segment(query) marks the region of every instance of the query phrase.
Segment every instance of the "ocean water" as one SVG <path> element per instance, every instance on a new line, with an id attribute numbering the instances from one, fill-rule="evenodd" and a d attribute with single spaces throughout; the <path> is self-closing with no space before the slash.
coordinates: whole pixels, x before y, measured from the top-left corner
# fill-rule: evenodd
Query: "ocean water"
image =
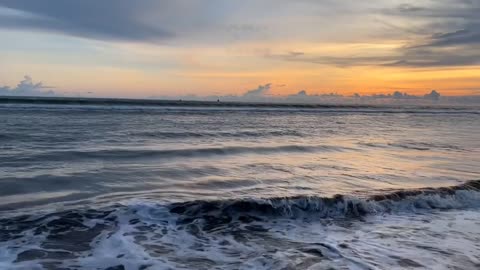
<path id="1" fill-rule="evenodd" d="M 0 104 L 0 269 L 336 269 L 480 269 L 480 108 L 358 107 L 204 106 L 67 105 L 57 104 Z"/>

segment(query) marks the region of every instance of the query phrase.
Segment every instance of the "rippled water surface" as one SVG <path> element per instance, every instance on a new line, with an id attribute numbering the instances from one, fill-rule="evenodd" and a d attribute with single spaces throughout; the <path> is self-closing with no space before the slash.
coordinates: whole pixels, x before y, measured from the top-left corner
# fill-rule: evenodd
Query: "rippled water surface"
<path id="1" fill-rule="evenodd" d="M 395 269 L 416 268 L 439 269 L 478 269 L 480 265 L 480 197 L 478 190 L 480 175 L 480 110 L 473 108 L 302 108 L 91 106 L 14 104 L 0 107 L 0 269 L 329 269 Z"/>

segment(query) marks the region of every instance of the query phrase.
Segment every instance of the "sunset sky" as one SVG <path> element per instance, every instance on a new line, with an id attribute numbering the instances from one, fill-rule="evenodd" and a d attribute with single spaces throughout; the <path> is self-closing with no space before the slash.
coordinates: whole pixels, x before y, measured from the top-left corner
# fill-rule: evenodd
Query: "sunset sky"
<path id="1" fill-rule="evenodd" d="M 332 0 L 174 0 L 101 0 L 68 1 L 64 0 L 0 0 L 0 86 L 14 87 L 27 75 L 62 94 L 122 97 L 176 96 L 192 94 L 199 95 L 239 95 L 260 85 L 271 83 L 270 95 L 288 95 L 305 89 L 310 93 L 368 94 L 389 93 L 396 90 L 413 94 L 424 94 L 435 88 L 444 95 L 480 95 L 480 0 L 386 0 L 382 1 Z"/>

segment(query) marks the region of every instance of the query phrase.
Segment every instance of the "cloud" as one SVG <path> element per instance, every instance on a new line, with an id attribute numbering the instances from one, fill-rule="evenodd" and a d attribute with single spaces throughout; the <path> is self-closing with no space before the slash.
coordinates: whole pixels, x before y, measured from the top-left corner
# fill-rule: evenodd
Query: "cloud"
<path id="1" fill-rule="evenodd" d="M 255 89 L 247 91 L 243 96 L 246 97 L 258 97 L 265 96 L 271 88 L 271 83 L 268 83 L 264 85 L 260 85 Z"/>
<path id="2" fill-rule="evenodd" d="M 291 96 L 299 96 L 304 97 L 302 96 L 307 96 L 307 94 L 306 90 L 302 90 L 300 91 L 296 94 Z"/>
<path id="3" fill-rule="evenodd" d="M 432 90 L 429 94 L 425 94 L 424 97 L 425 99 L 438 100 L 440 99 L 441 95 L 436 90 Z"/>
<path id="4" fill-rule="evenodd" d="M 471 45 L 480 44 L 480 23 L 473 25 L 471 25 L 465 29 L 462 29 L 451 32 L 445 33 L 436 34 L 432 36 L 430 42 L 423 46 L 424 47 L 454 46 L 461 45 Z"/>
<path id="5" fill-rule="evenodd" d="M 437 103 L 442 100 L 445 103 L 455 101 L 462 101 L 464 97 L 460 96 L 456 97 L 442 97 L 440 93 L 435 90 L 431 90 L 431 92 L 424 95 L 412 95 L 405 92 L 395 91 L 391 94 L 384 94 L 364 95 L 354 94 L 354 98 L 364 101 L 373 100 L 392 101 L 409 104 L 421 104 L 425 102 L 429 103 L 433 102 Z M 459 103 L 464 103 L 463 101 Z"/>
<path id="6" fill-rule="evenodd" d="M 480 65 L 480 50 L 449 51 L 447 50 L 428 50 L 416 48 L 410 49 L 401 49 L 397 51 L 398 55 L 380 56 L 363 56 L 341 57 L 336 57 L 317 55 L 308 55 L 306 54 L 302 57 L 297 57 L 293 58 L 285 55 L 269 55 L 268 57 L 287 61 L 311 63 L 315 64 L 336 66 L 345 68 L 359 66 L 387 66 L 409 67 L 420 68 L 437 67 L 460 66 Z"/>
<path id="7" fill-rule="evenodd" d="M 87 0 L 75 1 L 53 0 L 0 0 L 0 28 L 26 30 L 35 30 L 45 32 L 61 33 L 66 35 L 91 39 L 109 41 L 119 41 L 157 43 L 171 43 L 177 45 L 182 42 L 187 45 L 192 45 L 192 42 L 206 42 L 235 41 L 245 39 L 252 39 L 265 36 L 265 28 L 260 24 L 246 23 L 252 20 L 247 15 L 253 13 L 249 10 L 256 10 L 257 3 L 249 4 L 247 9 L 235 1 L 211 0 L 143 0 L 139 1 L 125 0 Z M 237 14 L 242 12 L 247 17 L 243 17 Z M 238 16 L 242 18 L 233 19 Z"/>
<path id="8" fill-rule="evenodd" d="M 0 87 L 0 96 L 51 96 L 56 95 L 54 91 L 50 90 L 44 90 L 54 88 L 52 87 L 43 85 L 42 82 L 34 83 L 30 76 L 26 75 L 23 80 L 18 83 L 16 87 L 11 88 L 7 86 Z"/>
<path id="9" fill-rule="evenodd" d="M 18 16 L 6 16 L 0 17 L 0 26 L 12 28 L 24 28 L 58 32 L 70 35 L 98 39 L 114 39 L 134 41 L 157 41 L 187 35 L 206 36 L 215 37 L 214 42 L 224 39 L 264 38 L 267 29 L 266 25 L 273 27 L 275 35 L 288 36 L 295 33 L 307 35 L 311 34 L 310 27 L 300 20 L 304 16 L 308 16 L 317 21 L 328 21 L 327 17 L 345 17 L 346 12 L 351 16 L 355 8 L 349 7 L 350 2 L 346 4 L 328 0 L 322 1 L 300 0 L 296 1 L 284 0 L 246 0 L 242 1 L 208 0 L 142 0 L 138 1 L 126 0 L 86 0 L 76 1 L 54 0 L 0 0 L 0 7 L 14 11 Z M 19 12 L 28 16 L 19 16 Z M 356 6 L 356 2 L 351 5 Z"/>
<path id="10" fill-rule="evenodd" d="M 389 94 L 383 94 L 363 95 L 356 93 L 350 96 L 347 96 L 336 93 L 316 94 L 310 94 L 305 90 L 301 90 L 294 94 L 284 96 L 280 95 L 274 95 L 269 91 L 272 91 L 272 84 L 269 83 L 259 86 L 255 89 L 247 91 L 243 94 L 239 95 L 227 95 L 201 96 L 195 95 L 173 96 L 161 96 L 149 97 L 153 99 L 172 100 L 214 101 L 227 102 L 250 102 L 273 103 L 319 104 L 380 104 L 415 105 L 425 105 L 432 104 L 445 105 L 458 104 L 462 105 L 469 104 L 480 104 L 480 96 L 442 96 L 438 91 L 434 90 L 423 95 L 413 95 L 405 92 L 395 91 Z"/>
<path id="11" fill-rule="evenodd" d="M 112 40 L 151 41 L 163 39 L 174 35 L 161 27 L 162 26 L 153 25 L 143 21 L 141 15 L 146 12 L 150 8 L 154 8 L 158 1 L 150 0 L 139 1 L 119 0 L 104 0 L 100 1 L 94 0 L 71 1 L 57 0 L 0 0 L 0 6 L 16 12 L 9 16 L 0 16 L 0 26 L 6 28 L 31 29 L 62 33 L 74 36 L 106 40 Z"/>
<path id="12" fill-rule="evenodd" d="M 399 91 L 395 91 L 391 96 L 393 97 L 391 98 L 398 99 L 402 99 L 417 98 L 416 96 L 410 95 L 407 93 L 403 93 Z"/>
<path id="13" fill-rule="evenodd" d="M 420 26 L 417 28 L 422 28 L 421 32 L 426 34 L 415 37 L 413 41 L 398 50 L 399 54 L 398 60 L 390 64 L 397 66 L 425 67 L 442 66 L 459 66 L 476 65 L 480 64 L 480 16 L 480 1 L 453 1 L 441 0 L 436 2 L 431 6 L 425 7 L 409 5 L 400 5 L 396 9 L 384 11 L 390 16 L 407 20 L 413 23 L 417 22 Z"/>
<path id="14" fill-rule="evenodd" d="M 144 0 L 140 1 L 124 0 L 88 0 L 76 1 L 54 0 L 0 0 L 0 28 L 43 31 L 106 41 L 127 41 L 172 44 L 176 46 L 195 46 L 206 43 L 224 48 L 225 42 L 238 43 L 245 41 L 265 42 L 266 46 L 274 41 L 292 40 L 292 44 L 318 44 L 320 49 L 322 42 L 361 44 L 378 41 L 387 43 L 402 42 L 397 48 L 378 51 L 372 49 L 367 52 L 345 51 L 335 54 L 331 52 L 324 55 L 310 52 L 304 48 L 284 48 L 286 53 L 262 55 L 270 58 L 285 61 L 302 62 L 343 67 L 358 66 L 385 66 L 418 67 L 469 66 L 480 65 L 480 1 L 457 0 L 417 1 L 413 4 L 397 4 L 401 1 L 363 1 L 261 0 L 228 1 L 220 0 Z M 275 48 L 261 48 L 257 51 L 275 51 Z"/>
<path id="15" fill-rule="evenodd" d="M 320 55 L 310 54 L 305 53 L 292 55 L 290 52 L 286 54 L 273 54 L 267 55 L 267 57 L 287 61 L 298 62 L 302 62 L 325 65 L 332 65 L 340 67 L 360 66 L 387 65 L 391 64 L 399 60 L 394 56 L 354 56 L 350 57 L 346 56 L 340 57 Z"/>
<path id="16" fill-rule="evenodd" d="M 386 8 L 370 9 L 375 16 L 375 21 L 388 28 L 383 33 L 379 30 L 369 34 L 378 35 L 396 40 L 405 40 L 397 48 L 381 51 L 370 50 L 368 53 L 348 52 L 341 55 L 310 53 L 304 52 L 299 48 L 280 54 L 267 54 L 266 57 L 286 61 L 301 62 L 342 67 L 365 66 L 392 66 L 416 68 L 464 66 L 480 65 L 480 11 L 480 1 L 470 1 L 464 0 L 457 1 L 441 0 L 433 2 L 419 0 L 417 4 L 403 4 Z M 365 11 L 365 16 L 369 15 L 369 11 Z"/>
<path id="17" fill-rule="evenodd" d="M 432 90 L 431 92 L 422 96 L 411 95 L 405 92 L 403 93 L 399 91 L 394 91 L 393 94 L 389 95 L 383 95 L 383 97 L 390 97 L 394 99 L 419 99 L 432 100 L 436 101 L 440 99 L 441 95 L 436 90 Z"/>

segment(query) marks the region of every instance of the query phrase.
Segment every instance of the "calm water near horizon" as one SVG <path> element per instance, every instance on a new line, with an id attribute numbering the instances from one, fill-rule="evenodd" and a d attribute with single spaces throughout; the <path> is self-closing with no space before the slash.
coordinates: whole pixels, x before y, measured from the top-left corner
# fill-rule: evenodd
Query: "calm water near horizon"
<path id="1" fill-rule="evenodd" d="M 16 104 L 0 104 L 0 269 L 410 269 L 480 269 L 480 108 L 402 108 L 374 107 L 352 108 L 213 107 Z M 456 187 L 448 191 L 441 187 Z M 397 192 L 406 189 L 412 193 Z"/>

